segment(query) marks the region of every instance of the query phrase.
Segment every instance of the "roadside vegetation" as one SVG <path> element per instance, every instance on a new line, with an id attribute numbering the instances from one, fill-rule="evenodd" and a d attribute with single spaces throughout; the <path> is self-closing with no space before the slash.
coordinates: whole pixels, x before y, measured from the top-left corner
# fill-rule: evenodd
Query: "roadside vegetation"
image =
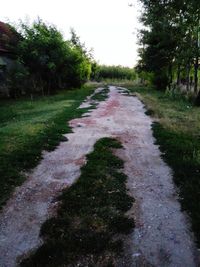
<path id="1" fill-rule="evenodd" d="M 117 157 L 113 155 L 113 149 L 123 148 L 117 139 L 106 138 L 102 138 L 94 145 L 94 151 L 87 156 L 87 164 L 81 168 L 81 175 L 77 182 L 69 188 L 65 189 L 59 198 L 60 202 L 56 217 L 50 219 L 44 223 L 41 229 L 41 233 L 44 243 L 39 249 L 20 264 L 24 267 L 39 266 L 43 267 L 46 266 L 50 267 L 59 266 L 115 266 L 115 262 L 120 258 L 123 247 L 123 243 L 120 236 L 130 233 L 134 227 L 134 221 L 126 216 L 125 214 L 131 207 L 134 199 L 127 195 L 126 182 L 127 177 L 121 172 L 123 165 L 123 161 Z"/>
<path id="2" fill-rule="evenodd" d="M 59 32 L 55 26 L 45 23 L 41 19 L 37 19 L 31 24 L 21 22 L 19 26 L 14 29 L 13 27 L 9 26 L 14 35 L 17 36 L 14 44 L 6 43 L 7 38 L 0 36 L 1 41 L 2 41 L 13 56 L 14 60 L 12 66 L 7 68 L 4 74 L 6 78 L 6 87 L 8 88 L 9 96 L 16 99 L 22 95 L 29 95 L 31 96 L 36 94 L 45 95 L 54 93 L 60 90 L 74 88 L 78 88 L 90 79 L 91 67 L 93 60 L 91 53 L 80 40 L 76 33 L 72 28 L 71 33 L 71 40 L 65 40 L 61 32 Z"/>
<path id="3" fill-rule="evenodd" d="M 6 24 L 9 28 L 15 41 L 11 43 L 8 42 L 0 36 L 0 40 L 10 52 L 13 57 L 13 64 L 5 70 L 3 74 L 5 81 L 4 86 L 8 89 L 7 97 L 16 98 L 26 95 L 30 96 L 32 98 L 36 95 L 50 95 L 65 89 L 78 88 L 86 82 L 90 80 L 99 82 L 105 80 L 127 80 L 132 81 L 136 79 L 136 74 L 134 68 L 130 68 L 121 66 L 112 66 L 98 65 L 94 59 L 91 50 L 87 49 L 84 43 L 83 44 L 73 28 L 71 31 L 71 36 L 70 40 L 65 40 L 61 32 L 53 25 L 44 22 L 39 18 L 31 24 L 22 22 L 15 28 Z"/>
<path id="4" fill-rule="evenodd" d="M 183 210 L 186 210 L 191 219 L 192 224 L 192 228 L 196 235 L 198 246 L 200 246 L 200 139 L 200 115 L 199 108 L 194 106 L 200 106 L 200 97 L 199 82 L 200 72 L 199 68 L 200 50 L 200 5 L 198 0 L 168 0 L 166 1 L 140 0 L 142 7 L 142 13 L 140 19 L 144 26 L 140 33 L 139 41 L 140 45 L 139 53 L 140 59 L 136 68 L 140 80 L 143 85 L 148 85 L 147 89 L 129 87 L 133 91 L 138 91 L 148 110 L 147 114 L 151 115 L 159 119 L 159 123 L 154 123 L 153 128 L 154 135 L 163 153 L 163 157 L 168 164 L 172 167 L 174 174 L 174 180 L 177 186 L 179 197 Z"/>
<path id="5" fill-rule="evenodd" d="M 153 84 L 156 89 L 165 91 L 167 88 L 171 90 L 178 89 L 193 93 L 197 98 L 196 104 L 200 104 L 200 94 L 198 90 L 199 75 L 200 39 L 200 7 L 199 0 L 168 0 L 164 1 L 144 0 L 140 0 L 143 7 L 141 17 L 141 21 L 144 26 L 140 33 L 140 42 L 141 46 L 139 50 L 140 59 L 137 68 L 139 75 L 141 74 L 142 78 L 148 73 L 145 78 L 148 78 Z"/>
<path id="6" fill-rule="evenodd" d="M 72 119 L 81 116 L 86 109 L 77 109 L 84 99 L 94 91 L 94 87 L 86 87 L 86 86 L 81 89 L 66 91 L 53 96 L 39 97 L 32 100 L 28 99 L 8 100 L 0 100 L 0 162 L 0 208 L 9 197 L 14 188 L 22 183 L 25 179 L 23 172 L 35 166 L 41 158 L 41 154 L 42 150 L 53 150 L 63 139 L 62 134 L 70 132 L 70 129 L 67 122 Z"/>
<path id="7" fill-rule="evenodd" d="M 3 206 L 15 187 L 20 185 L 24 181 L 25 177 L 24 172 L 35 166 L 41 158 L 41 154 L 42 150 L 53 150 L 63 139 L 62 134 L 70 131 L 67 122 L 71 119 L 78 117 L 85 111 L 76 109 L 85 98 L 93 92 L 95 85 L 87 86 L 83 86 L 86 81 L 90 78 L 94 61 L 90 51 L 85 46 L 72 28 L 71 33 L 71 40 L 65 40 L 60 32 L 52 25 L 45 23 L 39 18 L 33 24 L 21 23 L 15 28 L 8 25 L 10 29 L 10 34 L 13 33 L 13 42 L 5 41 L 10 39 L 0 36 L 0 40 L 13 55 L 13 65 L 5 70 L 6 83 L 5 85 L 8 89 L 10 99 L 0 99 L 0 158 L 1 162 L 0 169 L 0 208 Z M 95 95 L 93 99 L 100 100 L 107 98 L 107 89 L 104 89 L 104 93 Z"/>
<path id="8" fill-rule="evenodd" d="M 16 100 L 0 100 L 0 209 L 7 200 L 15 187 L 21 184 L 25 179 L 24 173 L 37 165 L 41 157 L 42 150 L 52 150 L 58 145 L 60 141 L 64 141 L 62 134 L 70 131 L 67 121 L 80 116 L 86 110 L 77 108 L 84 99 L 93 92 L 94 87 L 85 87 L 81 89 L 87 80 L 116 84 L 120 84 L 138 94 L 148 109 L 147 113 L 160 121 L 153 124 L 153 132 L 157 143 L 160 147 L 164 159 L 173 170 L 174 178 L 182 208 L 186 211 L 191 219 L 192 228 L 196 236 L 197 242 L 200 248 L 200 113 L 197 105 L 200 105 L 199 76 L 200 44 L 200 7 L 199 0 L 168 0 L 164 1 L 146 0 L 140 0 L 143 7 L 140 19 L 144 26 L 140 33 L 140 45 L 139 53 L 140 59 L 135 69 L 119 66 L 98 65 L 91 53 L 80 40 L 75 31 L 71 30 L 71 40 L 65 40 L 55 26 L 44 23 L 40 18 L 31 25 L 22 22 L 18 28 L 14 29 L 16 37 L 14 44 L 9 44 L 9 48 L 15 59 L 15 63 L 12 68 L 6 70 L 6 85 L 8 89 L 8 96 Z M 112 154 L 112 148 L 121 148 L 120 144 L 115 140 L 106 138 L 99 140 L 96 144 L 93 152 L 87 156 L 88 162 L 83 168 L 80 179 L 68 189 L 64 190 L 60 198 L 60 206 L 56 217 L 46 222 L 41 229 L 41 233 L 44 243 L 36 252 L 22 262 L 21 266 L 63 266 L 67 264 L 71 266 L 113 266 L 115 260 L 122 250 L 122 241 L 116 237 L 120 234 L 125 234 L 132 230 L 135 223 L 123 214 L 131 207 L 133 200 L 127 194 L 125 185 L 126 176 L 119 171 L 123 166 L 123 162 Z M 93 96 L 92 100 L 102 101 L 106 99 L 108 92 L 107 87 L 103 91 Z M 135 80 L 140 80 L 141 84 L 149 86 L 145 88 L 132 86 Z"/>
<path id="9" fill-rule="evenodd" d="M 135 68 L 131 68 L 120 66 L 114 66 L 98 65 L 98 64 L 94 62 L 92 65 L 92 70 L 91 79 L 99 81 L 110 82 L 111 82 L 115 80 L 119 82 L 120 81 L 132 81 L 136 79 L 136 73 L 134 69 Z"/>
<path id="10" fill-rule="evenodd" d="M 162 156 L 167 163 L 172 167 L 174 180 L 177 187 L 177 191 L 183 210 L 185 210 L 191 219 L 192 229 L 194 231 L 199 248 L 200 246 L 200 166 L 200 115 L 199 108 L 194 106 L 191 101 L 187 100 L 179 95 L 173 95 L 148 88 L 133 87 L 129 86 L 129 89 L 133 92 L 139 93 L 139 97 L 145 104 L 148 110 L 147 113 L 157 119 L 159 119 L 159 123 L 157 122 L 153 124 L 153 132 L 156 139 L 156 143 L 159 145 L 162 152 Z"/>

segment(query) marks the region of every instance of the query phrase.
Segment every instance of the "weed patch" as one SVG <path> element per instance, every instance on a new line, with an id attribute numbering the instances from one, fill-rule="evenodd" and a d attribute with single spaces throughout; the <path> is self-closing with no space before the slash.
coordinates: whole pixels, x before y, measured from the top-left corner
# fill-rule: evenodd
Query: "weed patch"
<path id="1" fill-rule="evenodd" d="M 127 177 L 119 171 L 123 166 L 123 161 L 112 154 L 112 149 L 121 148 L 121 144 L 117 140 L 109 138 L 102 138 L 94 145 L 94 151 L 87 156 L 87 164 L 81 170 L 81 175 L 77 182 L 67 189 L 65 189 L 59 198 L 60 204 L 56 217 L 49 220 L 42 226 L 41 233 L 44 243 L 35 253 L 21 263 L 23 267 L 39 266 L 43 267 L 46 266 L 50 267 L 61 266 L 114 266 L 115 261 L 122 251 L 123 244 L 121 239 L 117 236 L 120 234 L 129 234 L 133 229 L 134 225 L 134 221 L 126 216 L 125 212 L 129 210 L 133 202 L 133 198 L 127 195 L 126 182 Z"/>

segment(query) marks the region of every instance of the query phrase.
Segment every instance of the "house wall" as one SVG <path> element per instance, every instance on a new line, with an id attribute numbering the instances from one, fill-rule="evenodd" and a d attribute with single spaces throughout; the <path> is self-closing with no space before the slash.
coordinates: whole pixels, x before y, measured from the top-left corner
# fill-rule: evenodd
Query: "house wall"
<path id="1" fill-rule="evenodd" d="M 7 85 L 6 86 L 7 73 L 15 64 L 15 60 L 5 55 L 0 55 L 0 57 L 5 64 L 6 65 L 1 65 L 0 68 L 0 96 L 9 96 L 9 91 Z"/>

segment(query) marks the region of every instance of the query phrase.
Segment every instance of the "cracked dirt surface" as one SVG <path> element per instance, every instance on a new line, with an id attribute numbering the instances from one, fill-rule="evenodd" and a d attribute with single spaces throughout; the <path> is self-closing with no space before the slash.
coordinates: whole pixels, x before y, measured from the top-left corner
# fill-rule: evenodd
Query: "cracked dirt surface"
<path id="1" fill-rule="evenodd" d="M 125 162 L 124 171 L 128 177 L 127 187 L 136 200 L 135 204 L 128 213 L 135 218 L 136 226 L 134 233 L 129 235 L 125 243 L 127 250 L 127 259 L 121 262 L 118 266 L 154 266 L 189 267 L 198 266 L 195 258 L 196 250 L 193 240 L 193 236 L 190 232 L 186 216 L 180 211 L 180 207 L 172 180 L 171 170 L 163 161 L 158 147 L 154 143 L 151 127 L 152 121 L 146 114 L 142 103 L 136 97 L 124 95 L 122 88 L 111 87 L 108 100 L 102 102 L 86 117 L 75 119 L 70 122 L 73 132 L 65 135 L 69 142 L 62 142 L 54 152 L 43 152 L 43 159 L 38 166 L 29 174 L 26 182 L 18 188 L 3 210 L 0 217 L 0 267 L 14 267 L 22 256 L 39 246 L 42 242 L 39 237 L 39 231 L 42 223 L 55 212 L 57 204 L 55 198 L 63 188 L 72 184 L 80 176 L 80 168 L 85 162 L 85 155 L 91 152 L 96 141 L 103 137 L 114 137 L 120 140 L 125 148 L 116 152 Z M 89 98 L 82 107 L 88 106 Z"/>

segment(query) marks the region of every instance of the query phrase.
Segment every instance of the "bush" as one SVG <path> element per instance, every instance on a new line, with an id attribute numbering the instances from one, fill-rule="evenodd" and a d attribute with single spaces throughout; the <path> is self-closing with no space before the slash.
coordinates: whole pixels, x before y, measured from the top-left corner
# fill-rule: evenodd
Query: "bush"
<path id="1" fill-rule="evenodd" d="M 52 93 L 59 89 L 73 86 L 78 87 L 84 84 L 89 79 L 91 71 L 91 58 L 84 45 L 80 42 L 79 38 L 73 30 L 71 40 L 65 41 L 61 33 L 57 30 L 55 26 L 45 24 L 40 18 L 31 25 L 28 25 L 24 23 L 21 23 L 20 28 L 21 38 L 16 49 L 16 52 L 18 56 L 19 66 L 23 65 L 25 70 L 30 74 L 30 79 L 33 85 L 29 87 L 31 91 L 38 91 L 38 89 L 44 93 Z M 18 80 L 22 78 L 23 70 L 15 70 L 15 75 L 14 72 L 10 74 L 10 81 L 13 89 L 13 85 L 18 84 Z M 19 94 L 23 91 L 27 92 L 27 88 L 19 89 L 17 85 L 14 90 L 14 94 Z M 23 87 L 23 82 L 20 86 Z"/>
<path id="2" fill-rule="evenodd" d="M 96 66 L 92 67 L 94 68 L 96 72 L 94 76 L 96 77 L 94 78 L 98 80 L 109 79 L 115 79 L 124 80 L 122 79 L 130 80 L 134 80 L 136 79 L 136 75 L 134 69 L 128 68 L 129 67 L 115 66 L 107 66 L 103 65 L 98 67 Z"/>

